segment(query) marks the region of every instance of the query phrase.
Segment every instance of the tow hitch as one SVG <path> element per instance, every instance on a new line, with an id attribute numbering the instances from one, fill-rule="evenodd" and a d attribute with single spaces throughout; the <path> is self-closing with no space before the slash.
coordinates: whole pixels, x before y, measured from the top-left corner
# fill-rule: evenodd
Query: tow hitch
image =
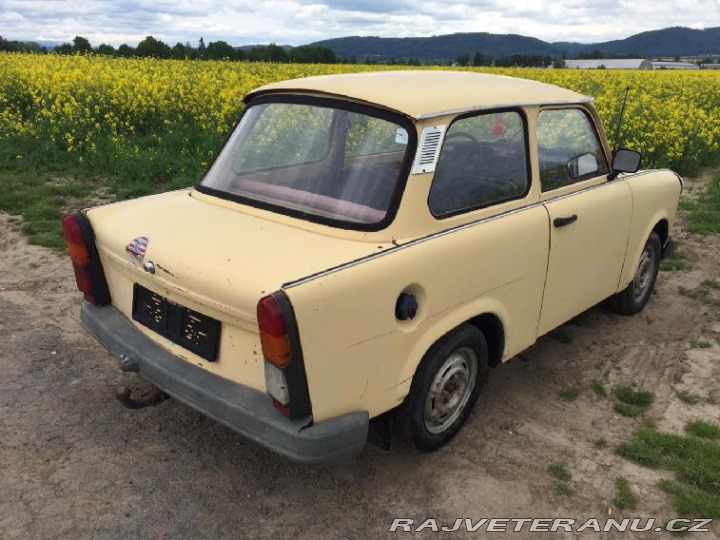
<path id="1" fill-rule="evenodd" d="M 153 387 L 138 398 L 131 398 L 131 390 L 127 387 L 123 386 L 117 388 L 115 392 L 115 397 L 121 402 L 123 406 L 129 409 L 140 409 L 150 406 L 157 405 L 170 398 L 170 397 L 157 387 Z"/>

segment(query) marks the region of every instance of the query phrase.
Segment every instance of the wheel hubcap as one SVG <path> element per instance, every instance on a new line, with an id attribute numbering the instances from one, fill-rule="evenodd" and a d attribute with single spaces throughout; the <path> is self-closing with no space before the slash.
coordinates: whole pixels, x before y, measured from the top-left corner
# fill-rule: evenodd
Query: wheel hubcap
<path id="1" fill-rule="evenodd" d="M 445 361 L 434 377 L 426 400 L 424 420 L 426 429 L 431 433 L 441 433 L 451 426 L 460 415 L 465 407 L 476 384 L 477 372 L 477 355 L 471 347 L 464 347 L 453 352 Z"/>
<path id="2" fill-rule="evenodd" d="M 653 276 L 654 263 L 652 254 L 648 248 L 643 251 L 633 282 L 633 297 L 636 302 L 641 302 L 649 291 Z"/>

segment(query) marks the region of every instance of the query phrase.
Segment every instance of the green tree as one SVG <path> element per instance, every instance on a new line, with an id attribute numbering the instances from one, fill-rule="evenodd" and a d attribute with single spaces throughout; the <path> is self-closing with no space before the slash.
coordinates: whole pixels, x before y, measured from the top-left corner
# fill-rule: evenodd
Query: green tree
<path id="1" fill-rule="evenodd" d="M 117 51 L 117 55 L 123 57 L 131 57 L 135 55 L 135 49 L 128 45 L 124 43 L 118 47 Z"/>
<path id="2" fill-rule="evenodd" d="M 171 54 L 171 50 L 169 46 L 160 40 L 157 39 L 152 36 L 148 36 L 137 45 L 136 52 L 137 56 L 146 57 L 169 58 Z"/>
<path id="3" fill-rule="evenodd" d="M 190 51 L 186 46 L 179 42 L 171 48 L 171 57 L 175 59 L 184 59 L 189 56 Z"/>
<path id="4" fill-rule="evenodd" d="M 236 57 L 235 50 L 231 45 L 224 41 L 217 41 L 215 42 L 211 42 L 207 45 L 206 54 L 206 58 L 219 60 L 220 59 L 228 59 L 232 60 Z"/>
<path id="5" fill-rule="evenodd" d="M 69 55 L 73 54 L 73 46 L 69 43 L 64 43 L 54 48 L 54 53 L 65 55 Z"/>
<path id="6" fill-rule="evenodd" d="M 99 45 L 96 50 L 97 53 L 103 55 L 113 56 L 117 53 L 116 52 L 115 48 L 111 45 L 102 43 L 104 44 Z"/>
<path id="7" fill-rule="evenodd" d="M 456 58 L 456 61 L 457 65 L 462 66 L 469 66 L 471 63 L 471 56 L 469 53 L 465 53 L 460 55 Z"/>
<path id="8" fill-rule="evenodd" d="M 306 45 L 293 48 L 286 54 L 291 62 L 304 63 L 325 63 L 323 64 L 337 63 L 338 59 L 334 52 L 330 48 L 321 46 Z"/>
<path id="9" fill-rule="evenodd" d="M 88 39 L 81 36 L 74 36 L 73 42 L 72 49 L 74 53 L 82 54 L 86 54 L 92 52 L 92 47 Z"/>

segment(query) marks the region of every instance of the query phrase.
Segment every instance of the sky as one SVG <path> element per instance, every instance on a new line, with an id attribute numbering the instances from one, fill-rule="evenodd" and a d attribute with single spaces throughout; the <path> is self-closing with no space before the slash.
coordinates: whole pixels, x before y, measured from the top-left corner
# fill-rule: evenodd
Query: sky
<path id="1" fill-rule="evenodd" d="M 135 45 L 149 34 L 173 46 L 177 42 L 196 44 L 201 36 L 206 42 L 223 40 L 233 45 L 270 43 L 300 45 L 329 38 L 355 35 L 390 37 L 428 36 L 465 32 L 513 33 L 535 37 L 548 41 L 597 42 L 624 38 L 639 32 L 673 26 L 704 28 L 720 26 L 720 0 L 398 0 L 119 0 L 0 0 L 0 36 L 14 40 L 70 42 L 75 35 L 86 36 L 95 47 L 101 43 Z"/>

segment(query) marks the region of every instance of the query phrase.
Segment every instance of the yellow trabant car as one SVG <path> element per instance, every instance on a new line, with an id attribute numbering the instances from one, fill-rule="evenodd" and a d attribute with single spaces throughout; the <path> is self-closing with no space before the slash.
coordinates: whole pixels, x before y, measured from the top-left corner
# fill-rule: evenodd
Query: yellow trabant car
<path id="1" fill-rule="evenodd" d="M 555 86 L 511 77 L 462 72 L 402 71 L 311 77 L 264 86 L 246 95 L 243 115 L 201 182 L 192 188 L 86 209 L 64 217 L 63 225 L 79 288 L 85 295 L 80 317 L 85 329 L 117 357 L 123 370 L 136 372 L 169 395 L 275 452 L 304 463 L 329 463 L 361 453 L 375 424 L 385 442 L 393 419 L 421 450 L 435 450 L 451 440 L 471 413 L 490 368 L 529 348 L 539 337 L 601 301 L 625 315 L 641 311 L 651 297 L 661 258 L 674 248 L 670 233 L 683 181 L 670 170 L 639 171 L 640 154 L 623 148 L 612 153 L 591 98 Z M 118 397 L 131 407 L 159 401 L 156 397 L 133 400 L 126 393 Z"/>

